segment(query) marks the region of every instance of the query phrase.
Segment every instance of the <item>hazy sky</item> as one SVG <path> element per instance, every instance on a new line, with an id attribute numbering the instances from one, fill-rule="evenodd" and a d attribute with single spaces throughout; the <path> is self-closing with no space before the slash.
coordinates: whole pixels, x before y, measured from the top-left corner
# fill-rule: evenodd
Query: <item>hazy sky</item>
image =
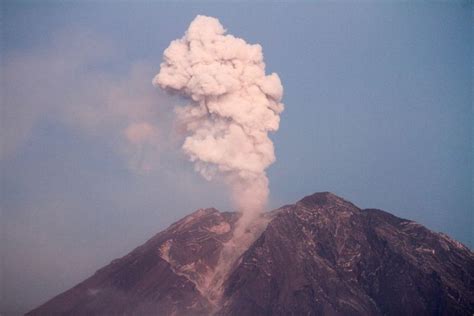
<path id="1" fill-rule="evenodd" d="M 294 202 L 306 195 L 319 191 L 331 191 L 363 207 L 380 208 L 399 216 L 417 221 L 435 231 L 442 231 L 472 247 L 473 175 L 472 52 L 473 34 L 472 1 L 437 3 L 340 3 L 250 4 L 123 2 L 2 2 L 1 17 L 2 90 L 1 149 L 1 313 L 24 312 L 76 284 L 113 259 L 125 254 L 174 221 L 198 208 L 214 206 L 222 210 L 231 210 L 228 194 L 222 184 L 208 182 L 193 171 L 193 167 L 179 150 L 182 140 L 173 123 L 173 107 L 186 101 L 165 94 L 151 85 L 152 78 L 158 72 L 163 51 L 173 39 L 180 38 L 197 13 L 217 17 L 231 34 L 262 45 L 268 72 L 278 72 L 283 84 L 285 109 L 279 131 L 271 136 L 275 145 L 277 161 L 269 168 L 271 209 Z M 129 131 L 144 122 L 155 127 L 152 139 L 137 138 Z"/>

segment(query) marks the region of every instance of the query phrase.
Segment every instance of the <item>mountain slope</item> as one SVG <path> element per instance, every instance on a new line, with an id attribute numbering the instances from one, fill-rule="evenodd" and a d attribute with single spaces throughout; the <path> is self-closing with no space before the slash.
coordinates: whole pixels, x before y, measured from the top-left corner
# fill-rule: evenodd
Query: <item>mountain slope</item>
<path id="1" fill-rule="evenodd" d="M 177 222 L 123 258 L 115 260 L 88 279 L 32 311 L 28 315 L 70 314 L 79 315 L 208 315 L 212 313 L 219 315 L 471 315 L 474 311 L 474 255 L 468 248 L 444 235 L 433 232 L 414 222 L 398 218 L 383 211 L 374 209 L 362 210 L 350 203 L 330 193 L 315 193 L 292 205 L 288 205 L 264 215 L 266 226 L 234 264 L 222 280 L 222 286 L 216 280 L 216 268 L 220 262 L 220 257 L 236 226 L 238 215 L 234 213 L 221 213 L 214 209 L 199 210 Z"/>
<path id="2" fill-rule="evenodd" d="M 448 315 L 471 314 L 473 309 L 474 256 L 467 248 L 443 235 L 437 234 L 413 222 L 401 219 L 379 210 L 360 210 L 353 205 L 331 194 L 314 194 L 305 198 L 296 204 L 282 208 L 268 225 L 265 231 L 244 255 L 238 267 L 230 276 L 226 282 L 224 306 L 221 311 L 221 315 L 308 315 L 430 315 L 443 314 Z"/>

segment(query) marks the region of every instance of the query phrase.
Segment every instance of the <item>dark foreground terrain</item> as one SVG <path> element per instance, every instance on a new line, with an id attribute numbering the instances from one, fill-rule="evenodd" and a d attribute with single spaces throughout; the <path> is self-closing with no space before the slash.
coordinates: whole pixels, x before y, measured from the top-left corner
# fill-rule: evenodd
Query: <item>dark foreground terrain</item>
<path id="1" fill-rule="evenodd" d="M 28 313 L 27 315 L 292 315 L 471 315 L 474 311 L 474 254 L 466 247 L 443 234 L 433 232 L 414 222 L 396 217 L 381 210 L 371 209 L 362 210 L 350 203 L 330 193 L 315 193 L 292 205 L 288 205 L 264 215 L 266 226 L 255 237 L 253 242 L 234 263 L 221 284 L 216 283 L 215 273 L 224 244 L 231 239 L 238 217 L 236 213 L 222 213 L 214 209 L 201 209 L 177 222 L 122 258 L 113 261 L 86 280 Z"/>

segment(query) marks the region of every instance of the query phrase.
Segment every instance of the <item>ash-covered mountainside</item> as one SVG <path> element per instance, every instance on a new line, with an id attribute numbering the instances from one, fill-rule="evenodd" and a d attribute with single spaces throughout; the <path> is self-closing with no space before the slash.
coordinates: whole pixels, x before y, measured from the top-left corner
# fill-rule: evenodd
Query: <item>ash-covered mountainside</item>
<path id="1" fill-rule="evenodd" d="M 371 209 L 362 210 L 350 203 L 330 193 L 316 193 L 296 203 L 265 214 L 263 220 L 266 224 L 248 248 L 236 261 L 222 283 L 215 278 L 221 252 L 232 237 L 238 218 L 236 213 L 221 213 L 214 209 L 201 209 L 174 224 L 122 258 L 113 261 L 86 280 L 35 309 L 26 315 L 296 315 L 472 315 L 474 311 L 474 254 L 466 247 L 442 234 L 433 232 L 414 222 L 396 217 L 381 210 Z M 215 284 L 223 284 L 217 290 Z"/>

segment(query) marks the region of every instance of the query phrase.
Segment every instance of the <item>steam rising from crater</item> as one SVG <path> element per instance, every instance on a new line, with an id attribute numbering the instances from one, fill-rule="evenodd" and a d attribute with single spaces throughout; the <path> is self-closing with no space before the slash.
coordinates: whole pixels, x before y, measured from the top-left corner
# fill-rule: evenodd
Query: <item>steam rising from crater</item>
<path id="1" fill-rule="evenodd" d="M 284 107 L 281 101 L 283 90 L 278 74 L 266 75 L 261 46 L 257 44 L 252 45 L 239 38 L 225 34 L 226 30 L 215 17 L 197 16 L 190 25 L 183 38 L 172 41 L 164 53 L 164 59 L 160 71 L 153 80 L 153 84 L 169 91 L 177 92 L 189 98 L 191 103 L 183 107 L 176 108 L 177 119 L 187 134 L 182 147 L 185 153 L 195 165 L 195 170 L 209 181 L 219 175 L 230 186 L 233 201 L 238 210 L 250 218 L 264 209 L 269 194 L 268 181 L 265 170 L 275 159 L 273 144 L 267 133 L 279 129 L 279 116 Z"/>

